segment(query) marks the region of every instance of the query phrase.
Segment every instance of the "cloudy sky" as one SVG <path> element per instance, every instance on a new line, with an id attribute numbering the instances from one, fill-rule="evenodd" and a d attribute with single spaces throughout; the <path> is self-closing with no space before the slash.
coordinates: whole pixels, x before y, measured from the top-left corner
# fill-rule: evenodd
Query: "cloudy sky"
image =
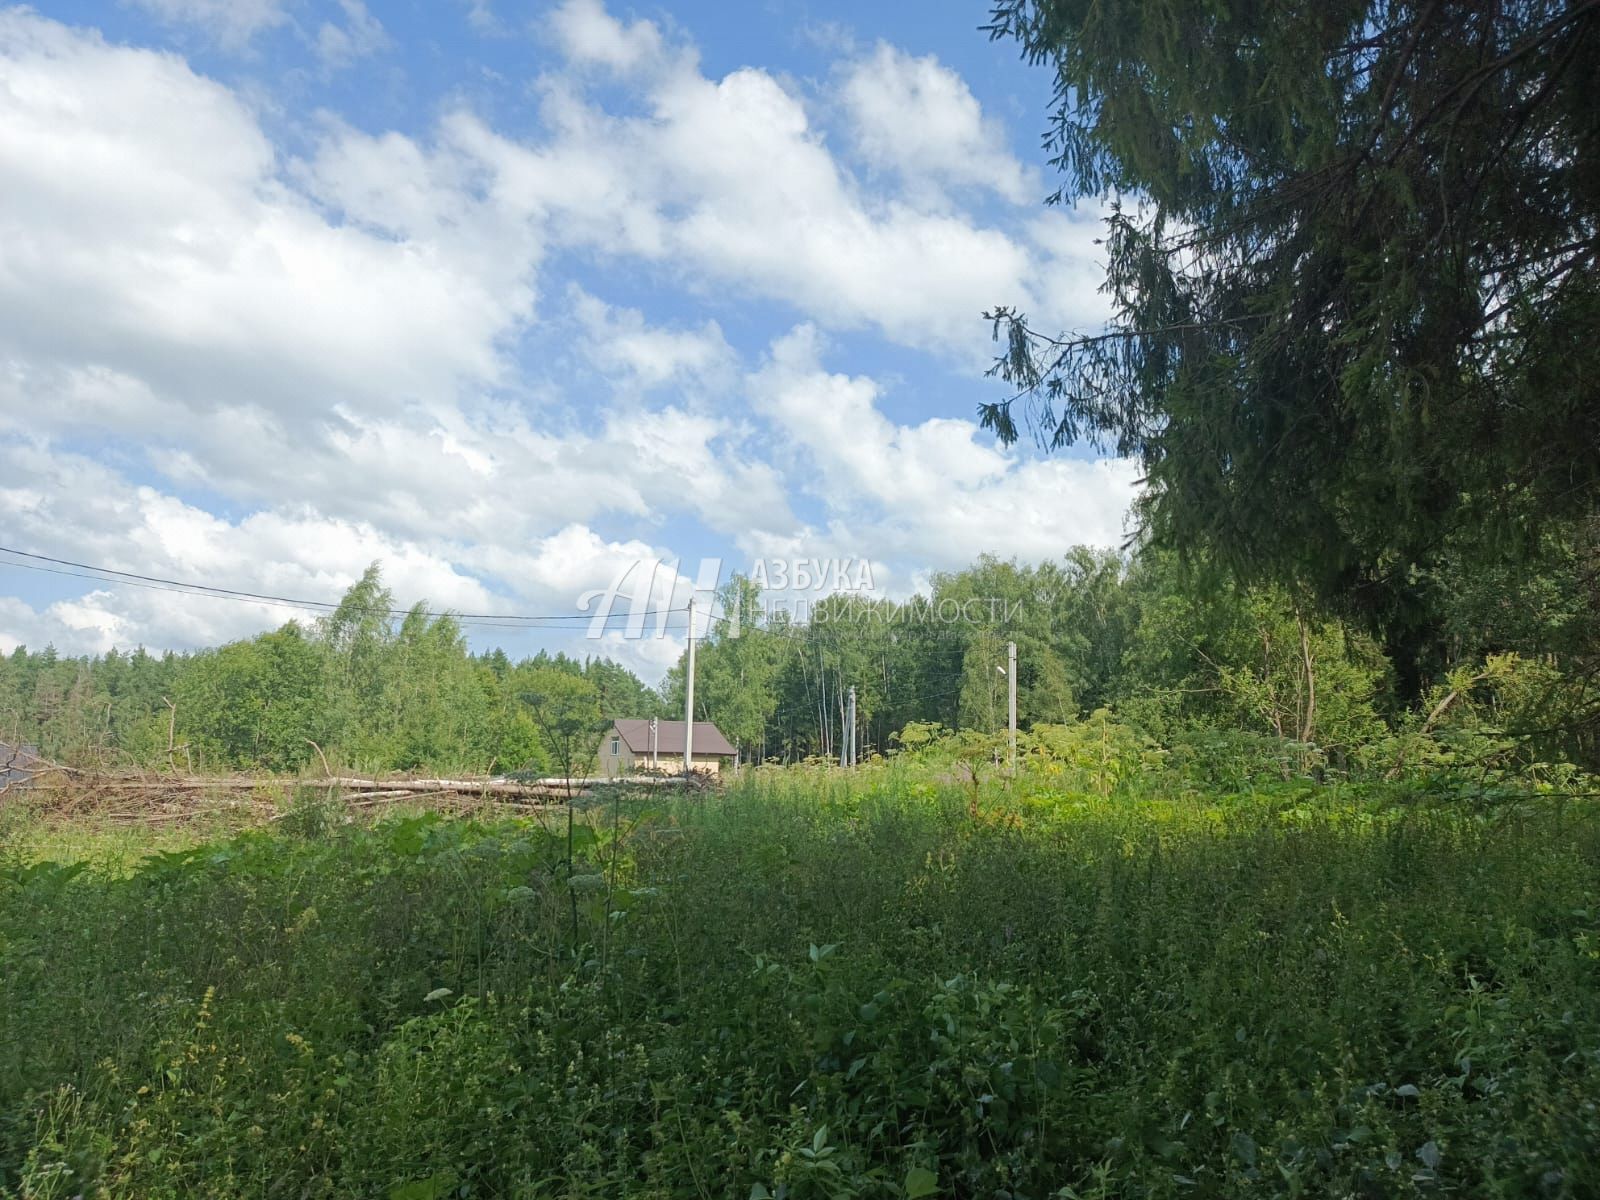
<path id="1" fill-rule="evenodd" d="M 1041 152 L 1050 81 L 982 34 L 983 0 L 903 6 L 769 0 L 747 6 L 525 0 L 66 0 L 0 11 L 0 546 L 127 571 L 287 596 L 333 599 L 375 559 L 397 597 L 473 613 L 568 613 L 633 560 L 674 559 L 691 579 L 704 558 L 747 573 L 757 560 L 868 559 L 879 591 L 899 596 L 985 552 L 1034 560 L 1120 539 L 1135 473 L 1130 464 L 999 447 L 975 425 L 974 406 L 1001 388 L 981 375 L 993 352 L 981 309 L 1013 303 L 1053 328 L 1090 329 L 1104 320 L 1096 209 L 1050 210 Z M 0 649 L 51 642 L 64 651 L 209 645 L 282 623 L 285 610 L 101 583 L 0 565 Z M 576 632 L 471 629 L 474 644 L 596 650 Z M 620 643 L 603 647 L 654 678 L 680 643 Z"/>

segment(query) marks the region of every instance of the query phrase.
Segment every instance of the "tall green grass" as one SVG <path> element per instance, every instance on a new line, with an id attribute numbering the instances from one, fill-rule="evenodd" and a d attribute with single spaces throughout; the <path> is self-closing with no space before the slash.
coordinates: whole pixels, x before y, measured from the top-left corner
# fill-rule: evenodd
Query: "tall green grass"
<path id="1" fill-rule="evenodd" d="M 577 826 L 569 865 L 566 826 L 411 817 L 365 829 L 310 812 L 287 829 L 154 856 L 132 871 L 10 861 L 0 872 L 0 1192 L 10 1196 L 600 1196 L 1587 1196 L 1600 1183 L 1600 814 L 1548 800 L 1471 809 L 1305 787 L 1247 798 L 1102 797 L 972 788 L 903 770 L 754 773 L 720 797 L 665 806 L 621 800 Z"/>

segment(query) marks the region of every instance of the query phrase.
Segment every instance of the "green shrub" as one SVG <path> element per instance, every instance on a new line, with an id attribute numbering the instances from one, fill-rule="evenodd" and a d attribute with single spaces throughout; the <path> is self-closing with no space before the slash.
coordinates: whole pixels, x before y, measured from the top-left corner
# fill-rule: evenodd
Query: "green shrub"
<path id="1" fill-rule="evenodd" d="M 1156 788 L 1168 768 L 1098 784 L 1091 755 L 1077 790 L 997 780 L 980 791 L 934 767 L 749 773 L 725 793 L 648 808 L 636 799 L 573 833 L 535 817 L 481 823 L 426 816 L 264 833 L 150 858 L 128 873 L 7 860 L 0 869 L 0 1196 L 17 1197 L 339 1196 L 460 1197 L 1586 1196 L 1600 1181 L 1600 815 L 1590 802 L 1522 799 L 1472 806 L 1398 786 L 1277 783 L 1243 799 Z M 1144 772 L 1142 742 L 1094 721 L 1064 733 L 1048 763 L 1113 744 L 1129 772 Z"/>

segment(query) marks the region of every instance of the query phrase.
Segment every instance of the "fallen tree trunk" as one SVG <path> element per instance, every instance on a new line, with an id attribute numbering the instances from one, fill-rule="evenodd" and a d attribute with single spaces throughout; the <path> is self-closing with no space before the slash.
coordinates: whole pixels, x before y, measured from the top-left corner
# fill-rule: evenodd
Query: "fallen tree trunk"
<path id="1" fill-rule="evenodd" d="M 328 777 L 330 778 L 299 780 L 300 786 L 337 788 L 343 791 L 365 793 L 403 789 L 415 793 L 446 793 L 512 797 L 566 795 L 567 789 L 564 781 L 455 780 L 449 779 L 367 779 L 355 777 Z M 575 779 L 571 788 L 575 794 L 582 790 L 583 785 Z"/>
<path id="2" fill-rule="evenodd" d="M 595 778 L 516 780 L 505 779 L 379 778 L 332 776 L 299 779 L 249 776 L 138 776 L 74 773 L 71 787 L 127 793 L 195 793 L 252 792 L 259 789 L 326 788 L 369 797 L 390 797 L 441 794 L 507 799 L 563 800 L 587 796 L 594 787 L 618 782 Z M 668 788 L 685 786 L 681 778 L 645 778 L 627 780 L 626 787 Z M 42 780 L 33 786 L 50 786 Z"/>

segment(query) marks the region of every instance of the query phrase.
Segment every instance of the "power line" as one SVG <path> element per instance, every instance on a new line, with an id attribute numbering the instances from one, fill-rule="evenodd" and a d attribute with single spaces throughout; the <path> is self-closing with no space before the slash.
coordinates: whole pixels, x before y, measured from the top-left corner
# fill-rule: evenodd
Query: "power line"
<path id="1" fill-rule="evenodd" d="M 1 566 L 90 580 L 95 582 L 202 597 L 327 614 L 339 609 L 339 602 L 288 597 L 140 574 L 47 556 L 0 546 L 0 552 L 33 561 L 23 562 L 0 559 Z M 620 620 L 634 621 L 686 612 L 685 608 L 650 609 L 643 612 L 544 614 L 456 613 L 448 610 L 414 609 L 390 607 L 377 610 L 387 615 L 405 617 L 418 610 L 425 617 L 448 617 L 462 624 L 482 628 L 550 628 L 538 623 L 600 620 L 607 623 Z"/>
<path id="2" fill-rule="evenodd" d="M 947 691 L 934 693 L 905 693 L 897 691 L 887 691 L 877 696 L 879 711 L 895 711 L 911 706 L 928 705 L 960 695 L 964 688 L 964 684 Z"/>
<path id="3" fill-rule="evenodd" d="M 919 694 L 914 692 L 909 695 L 897 692 L 885 696 L 885 700 L 891 707 L 911 703 L 927 703 L 959 696 L 965 687 L 965 681 L 957 686 L 944 692 Z"/>

